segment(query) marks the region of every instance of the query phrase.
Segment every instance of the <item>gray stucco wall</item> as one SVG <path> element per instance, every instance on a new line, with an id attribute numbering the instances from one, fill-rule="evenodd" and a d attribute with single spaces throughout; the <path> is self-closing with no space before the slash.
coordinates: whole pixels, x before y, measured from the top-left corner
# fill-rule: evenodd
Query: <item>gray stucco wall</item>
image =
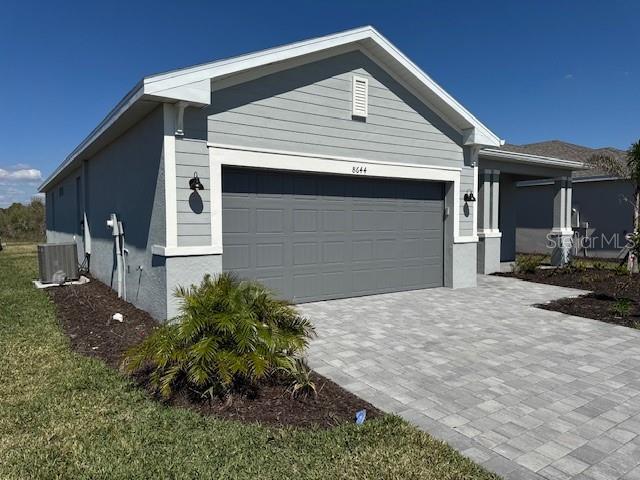
<path id="1" fill-rule="evenodd" d="M 194 284 L 199 284 L 206 273 L 214 276 L 222 272 L 222 255 L 207 255 L 204 256 L 170 257 L 166 258 L 166 271 L 168 288 L 166 291 L 166 297 L 167 311 L 166 318 L 170 320 L 179 314 L 180 300 L 175 297 L 175 288 L 178 286 L 188 287 Z"/>
<path id="2" fill-rule="evenodd" d="M 117 286 L 113 237 L 105 222 L 111 213 L 116 213 L 123 224 L 125 232 L 125 246 L 129 252 L 127 256 L 127 300 L 140 308 L 150 312 L 157 319 L 165 319 L 167 309 L 165 259 L 151 255 L 151 247 L 155 244 L 164 245 L 165 241 L 163 145 L 163 121 L 162 108 L 158 108 L 86 162 L 86 204 L 88 226 L 92 241 L 90 270 L 92 275 L 113 288 Z M 59 241 L 73 235 L 74 223 L 69 218 L 69 211 L 75 211 L 75 197 L 70 189 L 69 200 L 58 201 L 56 196 L 53 207 L 55 211 L 48 212 L 47 241 Z M 71 174 L 63 180 L 67 197 L 66 182 L 75 182 L 76 174 Z M 57 186 L 47 193 L 47 198 L 57 194 Z"/>
<path id="3" fill-rule="evenodd" d="M 46 194 L 46 235 L 48 243 L 60 243 L 75 242 L 78 249 L 78 261 L 81 262 L 84 257 L 84 246 L 81 223 L 82 217 L 83 190 L 82 169 L 76 169 L 50 189 Z M 80 198 L 80 205 L 76 202 Z"/>
<path id="4" fill-rule="evenodd" d="M 477 284 L 477 242 L 470 242 L 464 243 L 453 244 L 452 249 L 452 264 L 451 285 L 446 285 L 455 288 L 462 288 L 475 287 Z"/>
<path id="5" fill-rule="evenodd" d="M 599 240 L 603 238 L 611 239 L 617 236 L 620 240 L 620 245 L 624 244 L 624 235 L 632 230 L 632 206 L 624 198 L 632 199 L 633 187 L 630 181 L 616 180 L 612 181 L 573 182 L 572 206 L 579 211 L 581 223 L 588 222 L 590 236 L 595 240 L 591 243 L 592 247 L 587 252 L 590 256 L 603 257 L 616 257 L 620 251 L 615 245 Z M 517 251 L 524 253 L 549 253 L 546 236 L 552 228 L 553 216 L 553 185 L 542 185 L 540 186 L 522 186 L 517 189 L 517 201 L 521 207 L 520 212 L 527 212 L 526 215 L 519 212 L 517 222 Z"/>
<path id="6" fill-rule="evenodd" d="M 201 110 L 188 109 L 185 118 L 186 137 L 223 144 L 291 151 L 303 153 L 336 155 L 371 160 L 411 163 L 462 168 L 461 195 L 473 188 L 473 169 L 464 159 L 461 136 L 371 60 L 360 52 L 351 52 L 266 76 L 213 92 L 211 106 Z M 369 78 L 369 115 L 365 121 L 353 119 L 351 96 L 353 74 Z M 472 216 L 461 201 L 460 235 L 472 235 Z"/>

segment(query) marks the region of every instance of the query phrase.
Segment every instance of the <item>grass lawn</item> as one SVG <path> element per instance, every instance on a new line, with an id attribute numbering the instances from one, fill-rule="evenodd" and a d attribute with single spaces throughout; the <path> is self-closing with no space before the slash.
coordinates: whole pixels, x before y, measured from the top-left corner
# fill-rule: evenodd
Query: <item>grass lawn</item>
<path id="1" fill-rule="evenodd" d="M 360 428 L 351 424 L 327 430 L 277 429 L 207 418 L 191 411 L 167 407 L 153 401 L 119 374 L 99 361 L 80 356 L 72 352 L 56 321 L 54 307 L 45 293 L 34 289 L 30 281 L 37 276 L 34 246 L 15 245 L 0 253 L 0 479 L 50 478 L 96 479 L 101 478 L 169 478 L 282 479 L 286 478 L 371 479 L 497 479 L 445 445 L 392 416 L 369 422 Z"/>

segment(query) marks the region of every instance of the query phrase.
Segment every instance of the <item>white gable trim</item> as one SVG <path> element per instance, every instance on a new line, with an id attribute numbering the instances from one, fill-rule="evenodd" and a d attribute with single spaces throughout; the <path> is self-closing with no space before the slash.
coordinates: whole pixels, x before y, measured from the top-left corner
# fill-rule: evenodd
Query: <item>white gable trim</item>
<path id="1" fill-rule="evenodd" d="M 503 142 L 474 116 L 376 30 L 372 27 L 368 26 L 335 34 L 282 46 L 229 59 L 218 61 L 147 77 L 145 81 L 145 88 L 162 91 L 205 80 L 212 80 L 259 67 L 285 61 L 352 44 L 373 56 L 377 60 L 388 70 L 392 72 L 397 70 L 400 77 L 404 79 L 413 78 L 441 101 L 442 106 L 434 105 L 437 110 L 441 111 L 445 119 L 449 119 L 460 131 L 465 133 L 466 144 L 478 144 L 490 146 L 500 146 Z M 427 104 L 434 103 L 427 100 Z M 423 99 L 423 95 L 418 96 Z"/>
<path id="2" fill-rule="evenodd" d="M 505 143 L 492 132 L 384 37 L 372 27 L 368 26 L 236 57 L 146 77 L 127 95 L 40 186 L 39 191 L 46 191 L 57 178 L 96 141 L 135 103 L 141 101 L 153 101 L 173 103 L 180 101 L 203 107 L 211 102 L 211 81 L 281 62 L 293 60 L 337 50 L 341 51 L 356 49 L 363 51 L 445 120 L 462 134 L 464 145 L 480 145 L 497 147 Z"/>

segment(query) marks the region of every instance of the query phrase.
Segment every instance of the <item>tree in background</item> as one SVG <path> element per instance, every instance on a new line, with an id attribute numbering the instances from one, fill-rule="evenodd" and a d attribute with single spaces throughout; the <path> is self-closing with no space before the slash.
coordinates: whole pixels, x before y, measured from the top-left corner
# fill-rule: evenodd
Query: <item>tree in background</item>
<path id="1" fill-rule="evenodd" d="M 634 183 L 634 195 L 633 199 L 625 199 L 633 205 L 633 233 L 630 235 L 632 244 L 630 251 L 627 258 L 627 265 L 630 272 L 634 273 L 638 273 L 638 261 L 640 257 L 640 140 L 631 145 L 627 151 L 627 160 L 626 164 L 616 161 L 611 155 L 603 154 L 593 155 L 589 160 L 590 164 L 614 176 L 624 178 L 628 178 Z"/>
<path id="2" fill-rule="evenodd" d="M 43 202 L 40 198 L 35 198 L 27 205 L 16 203 L 12 204 L 9 208 L 0 209 L 0 238 L 4 241 L 27 241 L 40 242 L 44 240 L 45 236 L 45 207 Z"/>

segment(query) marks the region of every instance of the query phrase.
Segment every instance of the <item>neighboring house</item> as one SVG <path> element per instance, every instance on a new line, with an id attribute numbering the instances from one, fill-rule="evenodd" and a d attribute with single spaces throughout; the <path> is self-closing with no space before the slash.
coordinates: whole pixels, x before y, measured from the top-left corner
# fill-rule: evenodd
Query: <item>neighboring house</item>
<path id="1" fill-rule="evenodd" d="M 572 201 L 574 230 L 584 239 L 576 243 L 577 250 L 573 253 L 580 255 L 608 258 L 618 258 L 625 243 L 625 235 L 633 230 L 633 209 L 632 202 L 634 190 L 633 183 L 627 178 L 615 177 L 595 167 L 578 172 L 574 175 Z M 518 184 L 518 201 L 521 206 L 517 220 L 517 251 L 524 253 L 549 253 L 546 236 L 553 221 L 549 208 L 539 208 L 549 204 L 549 192 L 552 187 L 550 181 L 526 181 Z M 626 164 L 626 152 L 612 148 L 594 149 L 555 140 L 518 146 L 514 145 L 506 145 L 502 148 L 526 153 L 544 155 L 588 163 L 593 155 L 607 155 L 622 164 Z"/>
<path id="2" fill-rule="evenodd" d="M 515 181 L 527 179 L 555 178 L 550 210 L 555 212 L 553 232 L 560 240 L 570 237 L 566 199 L 570 196 L 570 173 L 582 163 L 500 150 L 501 140 L 372 27 L 366 27 L 144 78 L 40 186 L 47 198 L 47 241 L 77 241 L 80 258 L 88 261 L 93 276 L 123 291 L 127 299 L 162 320 L 177 314 L 174 287 L 199 282 L 203 275 L 235 270 L 242 277 L 259 279 L 285 297 L 301 302 L 441 286 L 455 288 L 476 286 L 476 274 L 499 270 L 501 257 L 515 257 Z M 106 223 L 114 213 L 123 226 L 123 235 Z M 124 242 L 124 264 L 120 269 L 116 246 Z M 561 262 L 563 249 L 554 258 Z M 119 283 L 119 271 L 127 285 Z"/>

